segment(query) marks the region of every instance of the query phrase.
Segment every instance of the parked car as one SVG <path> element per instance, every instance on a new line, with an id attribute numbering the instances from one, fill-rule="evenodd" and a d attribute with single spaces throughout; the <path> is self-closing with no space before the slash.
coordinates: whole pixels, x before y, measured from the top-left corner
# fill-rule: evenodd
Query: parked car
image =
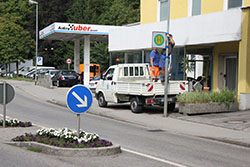
<path id="1" fill-rule="evenodd" d="M 97 85 L 101 78 L 101 77 L 102 76 L 99 75 L 95 76 L 91 81 L 90 79 L 89 86 L 90 90 L 93 92 L 95 92 L 96 88 Z"/>
<path id="2" fill-rule="evenodd" d="M 43 74 L 47 72 L 48 70 L 55 69 L 55 67 L 50 67 L 42 66 L 38 66 L 37 69 L 37 74 Z M 33 79 L 35 79 L 36 67 L 32 67 L 24 76 L 25 77 Z"/>
<path id="3" fill-rule="evenodd" d="M 45 74 L 45 75 L 49 75 L 52 79 L 54 77 L 57 72 L 59 72 L 59 70 L 55 69 L 51 70 L 48 70 Z"/>
<path id="4" fill-rule="evenodd" d="M 79 83 L 79 74 L 72 70 L 60 70 L 50 79 L 52 80 L 52 84 L 59 87 L 62 86 L 71 86 L 75 85 Z"/>

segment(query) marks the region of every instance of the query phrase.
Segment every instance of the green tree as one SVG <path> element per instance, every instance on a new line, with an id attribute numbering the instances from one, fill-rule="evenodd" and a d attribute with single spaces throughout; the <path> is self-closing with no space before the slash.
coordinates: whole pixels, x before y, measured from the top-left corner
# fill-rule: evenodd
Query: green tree
<path id="1" fill-rule="evenodd" d="M 84 24 L 89 24 L 112 25 L 122 25 L 130 23 L 139 22 L 140 18 L 140 0 L 75 0 L 75 2 L 72 6 L 66 13 L 68 19 L 67 22 L 70 22 Z M 96 63 L 101 64 L 102 70 L 108 69 L 109 63 L 108 43 L 100 42 L 91 42 L 90 61 L 92 63 Z"/>
<path id="2" fill-rule="evenodd" d="M 100 16 L 100 22 L 101 24 L 110 25 L 122 25 L 137 22 L 141 21 L 140 20 L 140 4 L 139 0 L 112 0 L 113 2 L 109 9 Z"/>
<path id="3" fill-rule="evenodd" d="M 29 32 L 25 31 L 22 26 L 21 26 L 17 24 L 20 20 L 20 18 L 9 14 L 7 14 L 0 17 L 0 62 L 6 64 L 10 63 L 15 62 L 18 64 L 17 62 L 20 61 L 24 61 L 25 55 L 29 54 L 34 46 L 34 40 L 31 39 Z"/>

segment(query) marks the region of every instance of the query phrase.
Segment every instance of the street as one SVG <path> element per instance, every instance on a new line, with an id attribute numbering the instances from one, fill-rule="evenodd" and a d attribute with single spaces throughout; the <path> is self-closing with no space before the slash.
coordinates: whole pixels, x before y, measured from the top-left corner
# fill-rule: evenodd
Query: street
<path id="1" fill-rule="evenodd" d="M 113 156 L 94 157 L 88 158 L 88 161 L 84 161 L 84 157 L 75 158 L 69 157 L 58 157 L 55 159 L 65 165 L 65 167 L 68 162 L 74 166 L 83 166 L 87 165 L 94 166 L 106 166 L 160 166 L 212 166 L 247 166 L 250 162 L 250 149 L 243 147 L 190 136 L 172 133 L 164 130 L 147 127 L 140 125 L 112 119 L 86 113 L 81 115 L 81 129 L 82 129 L 88 132 L 94 132 L 98 134 L 102 137 L 120 145 L 124 151 L 121 154 Z M 32 121 L 32 123 L 42 126 L 52 128 L 59 128 L 66 127 L 76 129 L 76 115 L 71 112 L 67 108 L 48 103 L 36 98 L 29 94 L 25 94 L 22 90 L 16 88 L 16 95 L 14 101 L 7 106 L 7 115 L 13 118 L 17 118 L 23 121 Z M 40 153 L 32 153 L 28 151 L 3 145 L 4 151 L 9 153 L 4 156 L 0 156 L 2 162 L 8 159 L 11 164 L 7 166 L 15 166 L 15 162 L 28 160 L 28 158 L 20 158 L 20 156 L 26 156 L 26 154 L 22 154 L 23 151 L 33 155 L 32 161 L 36 164 L 40 157 L 43 157 L 48 162 L 54 163 L 54 159 L 51 161 L 51 156 Z M 8 155 L 19 154 L 20 152 L 19 159 Z M 24 161 L 19 166 L 26 166 Z M 41 166 L 46 166 L 48 165 L 41 164 Z M 107 162 L 104 164 L 101 162 Z"/>

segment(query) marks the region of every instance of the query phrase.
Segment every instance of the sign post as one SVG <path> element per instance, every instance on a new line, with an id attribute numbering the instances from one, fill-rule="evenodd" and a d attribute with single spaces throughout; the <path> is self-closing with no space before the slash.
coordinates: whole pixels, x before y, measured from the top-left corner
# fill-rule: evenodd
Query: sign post
<path id="1" fill-rule="evenodd" d="M 66 62 L 68 65 L 68 70 L 70 70 L 70 65 L 72 62 L 72 61 L 69 57 L 66 61 Z"/>
<path id="2" fill-rule="evenodd" d="M 0 104 L 3 104 L 3 128 L 5 128 L 6 124 L 6 104 L 7 104 L 11 101 L 13 100 L 15 93 L 14 88 L 5 81 L 2 82 L 4 83 L 0 83 L 0 92 L 3 92 L 1 93 L 0 94 Z"/>
<path id="3" fill-rule="evenodd" d="M 93 96 L 90 90 L 86 87 L 82 85 L 77 85 L 73 87 L 67 92 L 67 106 L 70 110 L 76 114 L 77 114 L 77 133 L 79 138 L 80 130 L 80 114 L 84 113 L 84 112 L 88 111 L 92 104 L 93 100 Z"/>
<path id="4" fill-rule="evenodd" d="M 6 83 L 4 80 L 3 85 L 3 128 L 5 128 L 6 124 L 6 91 L 7 93 L 6 88 Z"/>
<path id="5" fill-rule="evenodd" d="M 167 112 L 168 108 L 168 81 L 169 83 L 168 78 L 168 60 L 169 62 L 168 58 L 166 58 L 165 63 L 165 82 L 164 93 L 165 91 L 164 96 L 164 112 L 163 117 L 167 117 L 168 116 Z M 170 17 L 169 18 L 170 12 L 170 0 L 167 0 L 168 6 L 168 11 L 167 9 L 168 14 L 167 17 L 168 15 L 167 29 L 167 33 L 169 33 Z M 166 38 L 166 44 L 167 42 L 166 51 L 166 56 L 168 56 L 168 38 Z"/>

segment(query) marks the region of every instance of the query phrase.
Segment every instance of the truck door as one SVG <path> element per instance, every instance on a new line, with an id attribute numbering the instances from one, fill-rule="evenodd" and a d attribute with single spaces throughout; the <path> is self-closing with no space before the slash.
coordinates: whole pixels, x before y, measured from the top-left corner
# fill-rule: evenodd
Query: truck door
<path id="1" fill-rule="evenodd" d="M 110 68 L 106 73 L 103 80 L 102 85 L 103 90 L 104 92 L 105 100 L 108 101 L 114 101 L 113 94 L 114 90 L 113 92 L 113 82 L 114 68 Z"/>

